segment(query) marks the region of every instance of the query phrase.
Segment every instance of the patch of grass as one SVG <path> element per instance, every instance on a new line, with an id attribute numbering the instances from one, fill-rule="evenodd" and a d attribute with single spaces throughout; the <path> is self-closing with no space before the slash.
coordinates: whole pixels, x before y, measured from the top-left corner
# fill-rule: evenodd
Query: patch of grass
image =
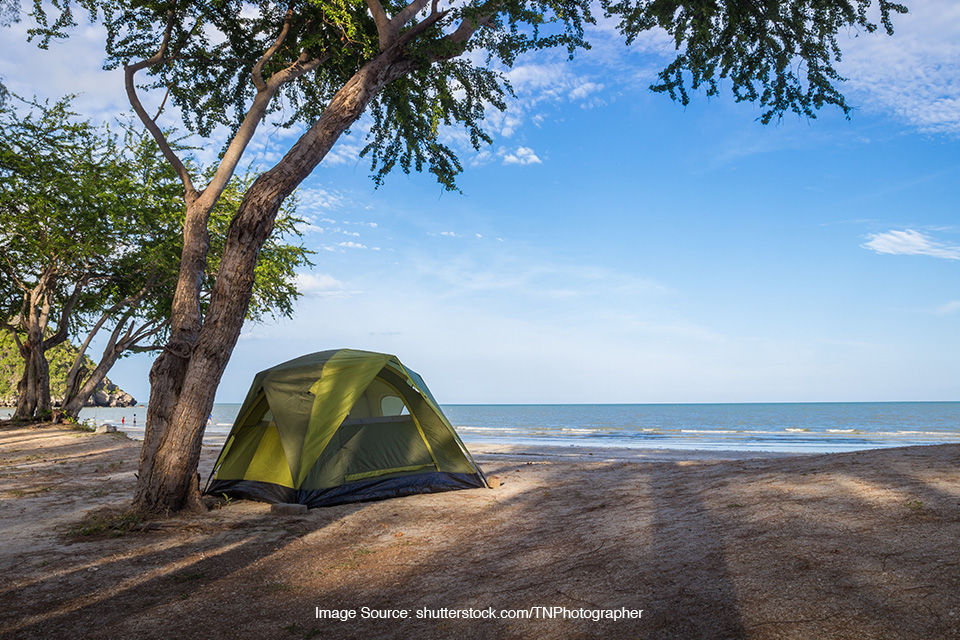
<path id="1" fill-rule="evenodd" d="M 265 586 L 265 591 L 269 593 L 273 593 L 293 591 L 295 589 L 292 585 L 285 583 L 270 583 Z"/>
<path id="2" fill-rule="evenodd" d="M 905 506 L 913 510 L 919 510 L 923 509 L 924 505 L 922 501 L 918 500 L 913 500 L 906 502 Z"/>
<path id="3" fill-rule="evenodd" d="M 730 503 L 726 505 L 729 508 L 744 508 L 745 506 L 744 504 L 738 503 Z"/>
<path id="4" fill-rule="evenodd" d="M 376 552 L 372 550 L 364 548 L 360 548 L 355 550 L 353 554 L 355 557 L 365 555 L 375 554 Z"/>
<path id="5" fill-rule="evenodd" d="M 53 487 L 46 486 L 28 490 L 20 489 L 13 489 L 6 492 L 9 495 L 16 498 L 21 498 L 27 496 L 43 494 L 51 491 Z"/>
<path id="6" fill-rule="evenodd" d="M 86 432 L 95 432 L 95 426 L 89 420 L 79 421 L 68 416 L 65 417 L 63 422 L 66 427 L 72 430 Z"/>
<path id="7" fill-rule="evenodd" d="M 69 533 L 75 536 L 90 536 L 107 535 L 111 537 L 120 537 L 136 526 L 144 522 L 144 518 L 139 513 L 132 511 L 99 511 L 101 512 L 90 513 L 69 529 Z"/>

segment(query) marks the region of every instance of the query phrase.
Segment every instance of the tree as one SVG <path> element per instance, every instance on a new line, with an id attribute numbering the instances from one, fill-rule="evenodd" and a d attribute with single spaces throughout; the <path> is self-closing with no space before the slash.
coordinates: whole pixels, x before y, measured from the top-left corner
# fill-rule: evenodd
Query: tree
<path id="1" fill-rule="evenodd" d="M 116 161 L 118 150 L 113 138 L 102 135 L 88 122 L 78 121 L 69 108 L 69 98 L 51 105 L 32 104 L 29 113 L 17 113 L 12 106 L 0 106 L 0 248 L 4 286 L 2 327 L 11 333 L 24 360 L 24 373 L 18 387 L 17 419 L 30 419 L 51 412 L 48 365 L 44 352 L 69 338 L 71 317 L 97 303 L 91 290 L 98 281 L 109 279 L 118 247 L 130 234 L 131 225 L 126 196 L 130 186 L 122 166 Z"/>
<path id="2" fill-rule="evenodd" d="M 438 0 L 291 0 L 285 3 L 174 0 L 128 4 L 107 0 L 61 0 L 53 25 L 39 3 L 34 10 L 42 46 L 74 24 L 71 3 L 84 7 L 107 27 L 107 66 L 124 66 L 128 99 L 182 181 L 187 209 L 179 279 L 173 302 L 169 342 L 151 369 L 151 396 L 134 505 L 145 510 L 176 510 L 194 501 L 197 494 L 196 472 L 205 420 L 213 404 L 215 389 L 235 345 L 250 296 L 257 254 L 272 229 L 280 203 L 314 170 L 345 131 L 369 108 L 373 124 L 366 149 L 377 182 L 398 165 L 403 171 L 429 169 L 444 186 L 452 189 L 461 167 L 454 152 L 440 140 L 441 126 L 463 126 L 475 148 L 490 140 L 481 126 L 486 106 L 504 108 L 505 83 L 494 66 L 510 67 L 521 53 L 562 46 L 572 55 L 585 45 L 584 26 L 593 22 L 590 0 L 465 0 L 441 4 Z M 836 35 L 841 28 L 876 30 L 866 15 L 874 0 L 600 0 L 606 15 L 617 17 L 628 40 L 659 25 L 673 35 L 679 52 L 655 88 L 686 102 L 689 87 L 715 94 L 721 80 L 728 80 L 737 99 L 757 101 L 766 109 L 766 122 L 790 110 L 810 116 L 825 103 L 849 110 L 833 83 L 840 79 L 832 65 L 839 56 Z M 261 174 L 248 189 L 227 233 L 221 265 L 205 314 L 197 303 L 208 249 L 208 218 L 259 125 L 283 104 L 291 115 L 284 125 L 302 124 L 306 129 L 278 163 Z M 179 110 L 188 129 L 208 137 L 218 124 L 229 128 L 230 136 L 215 174 L 201 186 L 172 148 L 141 101 L 140 90 L 161 90 Z M 877 0 L 883 25 L 890 31 L 890 13 L 906 10 L 890 0 Z M 144 70 L 150 80 L 138 86 L 135 77 Z"/>
<path id="3" fill-rule="evenodd" d="M 67 374 L 61 413 L 75 418 L 118 359 L 128 352 L 160 349 L 168 326 L 170 305 L 179 269 L 183 216 L 182 188 L 150 136 L 128 131 L 123 144 L 106 130 L 98 131 L 86 122 L 77 122 L 66 98 L 52 106 L 33 104 L 30 113 L 18 114 L 11 108 L 0 108 L 0 249 L 6 257 L 0 268 L 7 289 L 1 299 L 7 307 L 5 327 L 15 340 L 26 362 L 18 392 L 17 418 L 43 417 L 52 407 L 45 352 L 70 336 L 85 336 Z M 298 236 L 294 201 L 290 201 L 278 220 L 279 234 L 268 242 L 258 264 L 249 319 L 257 321 L 268 315 L 289 315 L 299 294 L 293 284 L 297 268 L 309 264 L 307 249 L 282 242 L 288 236 Z M 251 179 L 239 176 L 229 183 L 212 216 L 214 247 L 205 280 L 205 291 L 215 276 L 223 235 Z M 102 329 L 110 332 L 102 356 L 91 371 L 85 364 L 88 347 Z"/>

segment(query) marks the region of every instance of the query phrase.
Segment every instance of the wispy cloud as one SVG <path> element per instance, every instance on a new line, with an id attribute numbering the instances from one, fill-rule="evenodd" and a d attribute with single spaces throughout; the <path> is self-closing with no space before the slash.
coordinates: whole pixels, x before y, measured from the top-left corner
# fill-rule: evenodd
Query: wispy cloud
<path id="1" fill-rule="evenodd" d="M 842 45 L 845 53 L 840 69 L 853 89 L 853 101 L 869 109 L 891 112 L 926 133 L 960 135 L 960 57 L 960 5 L 952 0 L 910 0 L 908 15 L 894 16 L 895 33 L 891 38 L 882 33 L 870 34 L 862 33 L 854 34 Z"/>
<path id="2" fill-rule="evenodd" d="M 881 254 L 896 255 L 920 255 L 955 260 L 960 260 L 960 246 L 954 246 L 938 241 L 923 233 L 910 229 L 871 234 L 867 235 L 868 241 L 861 246 Z"/>
<path id="3" fill-rule="evenodd" d="M 951 315 L 960 311 L 960 300 L 954 300 L 946 303 L 932 310 L 932 314 L 942 316 Z"/>
<path id="4" fill-rule="evenodd" d="M 311 188 L 300 189 L 297 193 L 299 200 L 299 208 L 309 211 L 331 210 L 338 209 L 350 204 L 351 200 L 345 195 L 336 191 L 326 189 L 321 187 Z M 332 223 L 335 221 L 328 219 L 323 220 L 328 223 Z"/>
<path id="5" fill-rule="evenodd" d="M 537 62 L 524 62 L 502 72 L 516 93 L 515 97 L 508 100 L 508 109 L 504 112 L 489 108 L 485 116 L 485 126 L 499 138 L 510 138 L 529 123 L 539 126 L 545 118 L 544 112 L 549 104 L 561 104 L 578 103 L 586 109 L 606 104 L 609 91 L 603 83 L 557 56 L 544 62 L 544 55 L 540 55 Z M 482 164 L 490 158 L 481 151 L 479 156 L 473 160 L 473 165 Z"/>

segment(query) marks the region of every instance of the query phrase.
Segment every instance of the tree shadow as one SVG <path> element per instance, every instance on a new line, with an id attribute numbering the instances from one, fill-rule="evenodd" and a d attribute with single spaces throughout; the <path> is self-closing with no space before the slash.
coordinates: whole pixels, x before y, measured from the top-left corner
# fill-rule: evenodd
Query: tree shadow
<path id="1" fill-rule="evenodd" d="M 235 527 L 198 534 L 181 545 L 163 547 L 163 533 L 131 538 L 124 554 L 105 559 L 98 571 L 114 576 L 121 586 L 107 597 L 56 599 L 59 585 L 82 589 L 87 563 L 5 595 L 7 612 L 0 622 L 21 621 L 9 637 L 171 637 L 266 637 L 579 638 L 956 638 L 960 587 L 956 541 L 960 533 L 959 463 L 925 458 L 921 447 L 916 452 L 845 454 L 778 460 L 688 464 L 627 462 L 538 464 L 499 460 L 484 468 L 505 480 L 502 489 L 463 491 L 312 510 L 307 516 L 288 520 L 253 514 L 237 519 Z M 556 606 L 568 611 L 644 610 L 640 619 L 594 620 L 580 615 L 547 615 Z M 361 608 L 408 611 L 408 620 L 360 619 Z M 354 620 L 318 619 L 317 610 L 357 611 Z M 496 618 L 455 618 L 448 612 L 493 609 Z M 135 554 L 140 543 L 152 550 Z"/>

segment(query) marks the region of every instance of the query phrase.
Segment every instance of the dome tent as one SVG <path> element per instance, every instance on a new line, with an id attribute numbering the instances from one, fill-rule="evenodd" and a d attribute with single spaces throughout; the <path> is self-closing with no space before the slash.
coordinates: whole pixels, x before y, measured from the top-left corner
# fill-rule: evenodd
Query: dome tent
<path id="1" fill-rule="evenodd" d="M 313 507 L 459 489 L 487 487 L 486 480 L 420 376 L 391 355 L 344 349 L 305 355 L 257 374 L 214 466 L 206 493 L 281 503 L 298 503 Z"/>

